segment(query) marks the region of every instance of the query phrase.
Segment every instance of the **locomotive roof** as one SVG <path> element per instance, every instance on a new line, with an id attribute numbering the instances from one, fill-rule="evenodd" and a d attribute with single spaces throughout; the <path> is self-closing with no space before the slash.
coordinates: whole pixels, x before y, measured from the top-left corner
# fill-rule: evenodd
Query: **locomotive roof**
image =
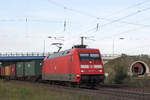
<path id="1" fill-rule="evenodd" d="M 67 49 L 69 50 L 61 51 L 57 53 L 52 54 L 47 57 L 49 59 L 55 58 L 68 55 L 72 49 Z M 79 49 L 94 49 L 92 48 L 74 48 L 78 50 Z"/>
<path id="2" fill-rule="evenodd" d="M 48 59 L 56 58 L 62 56 L 66 56 L 68 53 L 69 55 L 69 53 L 71 49 L 63 51 L 56 53 L 52 54 L 48 56 Z"/>

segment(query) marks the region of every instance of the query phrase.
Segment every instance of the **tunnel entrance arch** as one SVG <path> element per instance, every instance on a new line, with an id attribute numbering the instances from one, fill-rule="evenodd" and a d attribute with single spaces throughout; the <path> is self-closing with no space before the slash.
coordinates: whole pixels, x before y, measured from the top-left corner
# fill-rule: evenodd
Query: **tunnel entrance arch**
<path id="1" fill-rule="evenodd" d="M 135 74 L 140 75 L 145 75 L 145 73 L 149 73 L 149 68 L 147 64 L 145 62 L 141 61 L 136 61 L 132 63 L 130 67 L 130 71 L 131 75 Z"/>

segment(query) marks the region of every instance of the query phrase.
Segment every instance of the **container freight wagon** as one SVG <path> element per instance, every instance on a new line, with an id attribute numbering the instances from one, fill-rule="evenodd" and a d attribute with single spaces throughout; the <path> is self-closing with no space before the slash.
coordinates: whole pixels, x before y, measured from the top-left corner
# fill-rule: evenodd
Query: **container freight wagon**
<path id="1" fill-rule="evenodd" d="M 10 78 L 10 66 L 5 66 L 5 78 L 9 80 Z"/>
<path id="2" fill-rule="evenodd" d="M 32 60 L 34 61 L 25 62 L 25 76 L 27 79 L 28 80 L 36 81 L 37 80 L 41 78 L 42 72 L 42 60 Z"/>
<path id="3" fill-rule="evenodd" d="M 17 62 L 16 65 L 16 75 L 18 79 L 24 79 L 25 71 L 25 66 L 24 62 Z"/>
<path id="4" fill-rule="evenodd" d="M 0 78 L 2 78 L 1 74 L 1 70 L 2 66 L 0 64 Z"/>
<path id="5" fill-rule="evenodd" d="M 5 67 L 2 66 L 1 69 L 1 77 L 4 78 L 5 74 Z"/>
<path id="6" fill-rule="evenodd" d="M 2 66 L 0 64 L 0 79 L 1 77 L 1 68 Z"/>
<path id="7" fill-rule="evenodd" d="M 104 69 L 100 52 L 98 49 L 91 49 L 81 48 L 83 49 L 77 48 L 72 48 L 74 49 L 64 51 L 50 55 L 49 57 L 45 58 L 43 67 L 42 72 L 42 78 L 43 80 L 58 81 L 66 81 L 81 84 L 83 83 L 84 84 L 96 85 L 104 81 Z"/>
<path id="8" fill-rule="evenodd" d="M 10 65 L 10 78 L 12 79 L 16 79 L 16 64 L 12 64 L 14 65 Z"/>
<path id="9" fill-rule="evenodd" d="M 5 66 L 5 75 L 6 77 L 10 77 L 10 66 Z"/>

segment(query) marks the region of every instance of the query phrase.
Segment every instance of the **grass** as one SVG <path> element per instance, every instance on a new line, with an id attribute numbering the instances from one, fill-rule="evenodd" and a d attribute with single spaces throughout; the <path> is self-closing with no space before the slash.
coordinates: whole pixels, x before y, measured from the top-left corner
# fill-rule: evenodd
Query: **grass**
<path id="1" fill-rule="evenodd" d="M 141 77 L 137 77 L 137 79 L 150 79 L 150 76 L 143 76 Z"/>
<path id="2" fill-rule="evenodd" d="M 49 90 L 51 89 L 45 87 L 39 86 L 38 87 L 33 85 L 27 84 L 20 84 L 16 83 L 18 84 L 12 82 L 8 82 L 3 80 L 0 80 L 0 100 L 97 100 L 92 97 L 86 95 L 80 94 L 67 93 L 55 91 Z"/>

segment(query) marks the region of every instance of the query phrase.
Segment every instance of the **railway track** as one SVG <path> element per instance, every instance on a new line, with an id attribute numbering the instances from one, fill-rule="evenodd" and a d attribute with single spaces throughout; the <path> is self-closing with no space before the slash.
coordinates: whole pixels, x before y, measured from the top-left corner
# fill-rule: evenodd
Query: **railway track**
<path id="1" fill-rule="evenodd" d="M 150 100 L 150 93 L 144 92 L 132 91 L 121 89 L 107 88 L 102 88 L 98 90 L 98 93 L 105 94 L 105 95 L 109 95 L 111 97 L 121 100 Z"/>
<path id="2" fill-rule="evenodd" d="M 47 83 L 35 83 L 20 81 L 12 81 L 12 82 L 24 84 L 25 83 L 38 86 L 42 86 L 44 88 L 48 88 L 53 91 L 66 92 L 71 93 L 75 93 L 80 94 L 87 95 L 91 97 L 98 98 L 96 99 L 104 98 L 104 100 L 150 100 L 150 93 L 146 92 L 136 91 L 129 90 L 125 90 L 121 88 L 116 88 L 112 87 L 114 88 L 108 87 L 100 87 L 96 89 L 92 89 L 80 88 L 74 88 L 65 86 L 55 85 L 51 85 Z"/>

